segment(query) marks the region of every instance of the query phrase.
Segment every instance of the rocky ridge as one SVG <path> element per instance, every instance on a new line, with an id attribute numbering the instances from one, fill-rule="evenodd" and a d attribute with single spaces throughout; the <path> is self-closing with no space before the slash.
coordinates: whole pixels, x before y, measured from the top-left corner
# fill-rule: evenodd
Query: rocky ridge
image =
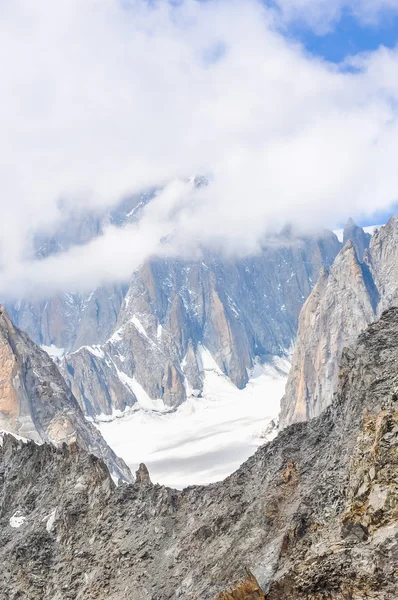
<path id="1" fill-rule="evenodd" d="M 57 448 L 26 443 L 5 435 L 0 452 L 0 558 L 3 568 L 0 573 L 0 599 L 58 600 L 73 599 L 98 600 L 235 599 L 266 598 L 270 600 L 345 600 L 352 598 L 394 600 L 398 591 L 398 485 L 398 308 L 384 313 L 381 320 L 370 326 L 341 360 L 338 391 L 331 406 L 318 418 L 286 428 L 276 439 L 259 449 L 238 471 L 220 483 L 178 491 L 152 484 L 143 465 L 135 484 L 115 487 L 103 463 L 74 444 Z"/>
<path id="2" fill-rule="evenodd" d="M 150 406 L 153 399 L 161 399 L 168 406 L 176 407 L 191 394 L 200 395 L 203 388 L 202 352 L 209 351 L 220 369 L 240 389 L 248 382 L 248 374 L 257 361 L 264 362 L 285 354 L 295 338 L 300 309 L 322 267 L 332 263 L 341 246 L 334 234 L 326 231 L 316 238 L 300 238 L 287 229 L 270 245 L 265 246 L 259 255 L 248 259 L 231 260 L 204 254 L 202 260 L 190 261 L 155 259 L 149 261 L 134 273 L 120 311 L 114 332 L 104 344 L 87 345 L 66 356 L 62 364 L 62 371 L 81 407 L 88 415 L 111 414 L 115 409 L 122 410 L 137 403 Z"/>
<path id="3" fill-rule="evenodd" d="M 363 231 L 350 222 L 345 230 L 345 245 L 330 268 L 322 271 L 320 278 L 303 307 L 300 315 L 297 338 L 292 360 L 292 366 L 287 383 L 285 396 L 282 400 L 280 424 L 281 427 L 319 415 L 331 402 L 338 383 L 338 364 L 344 347 L 352 343 L 358 334 L 381 315 L 384 310 L 397 305 L 398 295 L 398 217 L 392 217 L 386 225 L 374 233 L 367 248 L 368 240 Z"/>
<path id="4" fill-rule="evenodd" d="M 204 374 L 201 363 L 201 347 L 208 349 L 221 370 L 240 388 L 246 385 L 249 371 L 255 363 L 269 360 L 287 352 L 295 339 L 299 312 L 322 268 L 331 264 L 342 246 L 333 233 L 325 230 L 311 236 L 302 236 L 287 226 L 280 234 L 267 236 L 258 255 L 248 260 L 230 259 L 208 252 L 196 260 L 186 261 L 153 258 L 134 273 L 129 286 L 117 284 L 100 287 L 87 293 L 66 293 L 42 299 L 24 298 L 6 305 L 14 323 L 58 360 L 63 355 L 67 355 L 60 368 L 84 412 L 94 418 L 103 413 L 109 415 L 141 402 L 149 407 L 152 400 L 161 399 L 166 405 L 175 407 L 192 394 L 201 395 Z M 33 253 L 41 259 L 84 244 L 103 234 L 107 226 L 124 227 L 140 220 L 158 191 L 150 190 L 143 194 L 125 198 L 112 211 L 81 209 L 62 205 L 60 222 L 55 232 L 50 235 L 43 233 L 33 240 Z M 199 188 L 209 183 L 203 176 L 193 176 L 190 181 L 193 188 Z"/>
<path id="5" fill-rule="evenodd" d="M 14 326 L 4 308 L 0 306 L 0 429 L 31 439 L 38 443 L 50 442 L 58 446 L 64 444 L 77 443 L 84 449 L 100 457 L 105 461 L 114 477 L 131 481 L 132 477 L 130 471 L 122 460 L 118 458 L 105 442 L 97 428 L 86 420 L 78 404 L 49 355 L 34 344 L 27 335 Z"/>

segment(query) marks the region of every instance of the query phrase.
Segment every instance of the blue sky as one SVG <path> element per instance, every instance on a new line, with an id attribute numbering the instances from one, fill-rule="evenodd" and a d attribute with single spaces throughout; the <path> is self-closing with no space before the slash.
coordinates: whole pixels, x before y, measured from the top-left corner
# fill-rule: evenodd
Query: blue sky
<path id="1" fill-rule="evenodd" d="M 337 64 L 342 62 L 348 57 L 359 53 L 373 51 L 382 46 L 393 49 L 398 43 L 398 14 L 390 11 L 386 12 L 374 23 L 362 23 L 346 11 L 344 11 L 341 19 L 333 25 L 330 31 L 324 34 L 315 32 L 309 27 L 291 24 L 286 35 L 302 43 L 307 51 L 326 60 Z M 391 215 L 398 213 L 398 202 L 388 212 L 378 211 L 372 216 L 357 220 L 363 226 L 385 223 Z"/>
<path id="2" fill-rule="evenodd" d="M 340 62 L 348 56 L 366 51 L 372 51 L 381 46 L 394 47 L 398 41 L 398 15 L 389 13 L 379 20 L 377 24 L 362 24 L 351 15 L 345 12 L 342 18 L 334 25 L 333 30 L 323 35 L 319 35 L 307 28 L 299 27 L 292 27 L 290 33 L 295 38 L 302 42 L 309 52 L 333 62 Z"/>
<path id="3" fill-rule="evenodd" d="M 358 219 L 358 224 L 364 227 L 372 225 L 378 225 L 385 224 L 391 216 L 398 213 L 398 202 L 391 209 L 391 210 L 387 212 L 383 211 L 376 211 L 373 216 L 363 219 Z"/>

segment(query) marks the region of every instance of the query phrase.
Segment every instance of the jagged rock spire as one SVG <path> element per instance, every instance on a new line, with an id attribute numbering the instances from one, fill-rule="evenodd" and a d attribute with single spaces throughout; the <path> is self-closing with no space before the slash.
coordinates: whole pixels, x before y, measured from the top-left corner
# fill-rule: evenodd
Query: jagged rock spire
<path id="1" fill-rule="evenodd" d="M 363 262 L 365 250 L 368 249 L 370 243 L 371 235 L 365 232 L 362 227 L 358 227 L 352 218 L 349 218 L 344 228 L 343 239 L 343 246 L 350 240 L 351 240 L 355 249 L 358 258 L 360 262 Z"/>
<path id="2" fill-rule="evenodd" d="M 143 463 L 141 463 L 138 470 L 137 470 L 135 474 L 136 476 L 136 483 L 143 485 L 152 485 L 152 484 L 147 466 Z"/>

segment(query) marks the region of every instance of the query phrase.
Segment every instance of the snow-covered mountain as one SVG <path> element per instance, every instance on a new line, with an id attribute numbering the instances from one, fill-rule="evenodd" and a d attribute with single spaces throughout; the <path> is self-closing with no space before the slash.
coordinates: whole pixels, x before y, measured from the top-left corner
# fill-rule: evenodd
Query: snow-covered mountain
<path id="1" fill-rule="evenodd" d="M 112 334 L 104 344 L 87 345 L 65 356 L 62 365 L 63 372 L 83 410 L 90 416 L 111 415 L 115 409 L 122 411 L 136 404 L 147 406 L 149 400 L 161 400 L 165 406 L 176 407 L 190 396 L 200 396 L 203 391 L 204 374 L 200 351 L 202 347 L 209 352 L 220 370 L 241 390 L 248 383 L 249 371 L 258 363 L 272 362 L 274 356 L 286 356 L 295 338 L 299 312 L 323 266 L 332 263 L 341 246 L 334 234 L 326 231 L 313 238 L 298 237 L 285 230 L 271 248 L 266 246 L 258 256 L 234 260 L 208 255 L 197 261 L 154 259 L 146 263 L 134 273 Z"/>
<path id="2" fill-rule="evenodd" d="M 296 336 L 300 311 L 324 268 L 329 269 L 344 244 L 351 238 L 361 261 L 367 250 L 374 227 L 365 231 L 350 220 L 342 232 L 323 231 L 313 237 L 297 235 L 289 226 L 265 243 L 259 255 L 243 259 L 233 259 L 207 253 L 195 261 L 151 259 L 134 272 L 129 284 L 98 288 L 86 294 L 64 294 L 38 302 L 22 299 L 10 307 L 12 316 L 57 362 L 74 396 L 86 416 L 97 421 L 105 436 L 134 467 L 143 457 L 161 477 L 166 476 L 161 461 L 175 459 L 175 469 L 169 469 L 167 482 L 180 486 L 189 479 L 190 461 L 178 461 L 178 456 L 168 454 L 166 441 L 183 429 L 190 430 L 190 441 L 180 439 L 181 446 L 188 443 L 191 460 L 199 451 L 202 432 L 207 429 L 209 455 L 215 450 L 218 462 L 229 455 L 232 467 L 220 469 L 225 475 L 251 452 L 271 418 L 276 416 L 288 368 L 275 369 L 282 359 L 289 358 Z M 55 236 L 36 241 L 38 255 L 52 254 L 100 235 L 108 222 L 121 227 L 137 218 L 153 196 L 153 191 L 143 196 L 126 199 L 113 213 L 68 215 Z M 227 414 L 238 424 L 242 435 L 235 454 L 231 453 L 231 435 L 220 442 Z M 214 468 L 201 465 L 195 472 L 196 481 L 209 481 L 216 477 Z M 154 443 L 145 445 L 144 430 Z M 238 429 L 231 424 L 228 429 L 232 433 Z M 208 369 L 209 360 L 216 369 Z"/>
<path id="3" fill-rule="evenodd" d="M 229 454 L 232 464 L 221 472 L 228 473 L 252 452 L 268 422 L 278 411 L 278 399 L 282 394 L 287 368 L 274 370 L 274 362 L 289 357 L 296 334 L 299 313 L 324 265 L 330 266 L 342 245 L 333 233 L 325 230 L 311 237 L 299 235 L 289 226 L 279 234 L 265 240 L 262 250 L 251 258 L 232 258 L 203 252 L 201 258 L 194 261 L 153 258 L 133 273 L 130 284 L 102 287 L 85 294 L 67 293 L 37 301 L 24 298 L 8 307 L 14 321 L 51 355 L 58 364 L 73 394 L 86 416 L 99 422 L 105 436 L 115 445 L 112 426 L 105 421 L 129 412 L 114 428 L 123 429 L 123 454 L 135 468 L 139 453 L 139 419 L 146 419 L 148 436 L 160 413 L 165 426 L 159 434 L 166 439 L 177 429 L 192 424 L 191 458 L 197 452 L 201 427 L 210 431 L 209 452 L 215 447 L 220 462 Z M 54 237 L 36 240 L 38 255 L 47 255 L 83 243 L 101 233 L 109 221 L 121 227 L 137 218 L 154 194 L 149 192 L 144 196 L 128 199 L 112 214 L 85 214 L 68 216 Z M 237 415 L 230 427 L 230 436 L 219 443 L 223 428 L 221 412 Z M 170 472 L 168 482 L 181 485 L 188 473 L 187 462 L 185 467 Z M 152 466 L 162 449 L 155 443 L 144 456 Z M 214 469 L 197 468 L 197 480 L 213 480 Z M 207 368 L 202 356 L 208 356 L 219 372 L 215 379 Z M 230 450 L 240 422 L 241 439 L 235 452 Z M 193 186 L 204 185 L 203 179 L 194 178 Z M 255 375 L 264 364 L 266 374 Z M 196 416 L 184 418 L 189 411 Z M 221 390 L 215 383 L 222 382 Z"/>

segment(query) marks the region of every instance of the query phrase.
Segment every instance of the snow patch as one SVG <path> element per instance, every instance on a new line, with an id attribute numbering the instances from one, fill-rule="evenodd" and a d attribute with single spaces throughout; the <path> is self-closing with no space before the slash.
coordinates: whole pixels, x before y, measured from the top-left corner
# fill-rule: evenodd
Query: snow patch
<path id="1" fill-rule="evenodd" d="M 205 371 L 214 372 L 220 375 L 225 377 L 210 352 L 206 347 L 199 343 L 197 351 L 197 359 L 200 371 Z"/>
<path id="2" fill-rule="evenodd" d="M 368 234 L 373 235 L 376 229 L 379 229 L 385 225 L 374 225 L 372 226 L 368 226 L 363 228 L 365 232 L 366 233 L 370 233 Z"/>
<path id="3" fill-rule="evenodd" d="M 90 353 L 99 358 L 102 359 L 105 357 L 104 351 L 103 351 L 101 346 L 99 345 L 95 345 L 91 346 L 85 346 Z"/>
<path id="4" fill-rule="evenodd" d="M 132 319 L 131 317 L 131 321 L 134 325 L 139 333 L 146 338 L 149 339 L 148 335 L 147 335 L 146 331 L 141 322 L 136 315 L 133 315 Z"/>
<path id="5" fill-rule="evenodd" d="M 163 328 L 161 324 L 159 323 L 157 327 L 157 339 L 160 340 L 161 340 L 162 336 Z"/>
<path id="6" fill-rule="evenodd" d="M 51 346 L 42 345 L 41 347 L 53 360 L 56 359 L 61 359 L 65 354 L 65 348 L 60 348 L 56 346 L 53 344 L 49 345 Z"/>
<path id="7" fill-rule="evenodd" d="M 26 517 L 22 515 L 21 511 L 16 511 L 9 521 L 9 525 L 13 528 L 18 528 L 22 526 L 26 519 Z"/>
<path id="8" fill-rule="evenodd" d="M 52 529 L 55 521 L 57 510 L 58 509 L 54 509 L 50 514 L 45 517 L 44 516 L 43 522 L 46 522 L 46 528 L 47 532 L 51 532 Z"/>
<path id="9" fill-rule="evenodd" d="M 73 355 L 76 354 L 82 350 L 85 349 L 91 353 L 93 355 L 101 359 L 103 359 L 105 356 L 102 346 L 98 345 L 93 345 L 91 346 L 85 345 L 80 347 L 76 350 L 73 352 L 69 354 Z"/>
<path id="10" fill-rule="evenodd" d="M 143 410 L 150 411 L 159 411 L 164 412 L 166 408 L 162 399 L 157 399 L 153 400 L 135 378 L 130 377 L 123 372 L 117 369 L 117 374 L 120 380 L 135 396 L 139 405 Z"/>

